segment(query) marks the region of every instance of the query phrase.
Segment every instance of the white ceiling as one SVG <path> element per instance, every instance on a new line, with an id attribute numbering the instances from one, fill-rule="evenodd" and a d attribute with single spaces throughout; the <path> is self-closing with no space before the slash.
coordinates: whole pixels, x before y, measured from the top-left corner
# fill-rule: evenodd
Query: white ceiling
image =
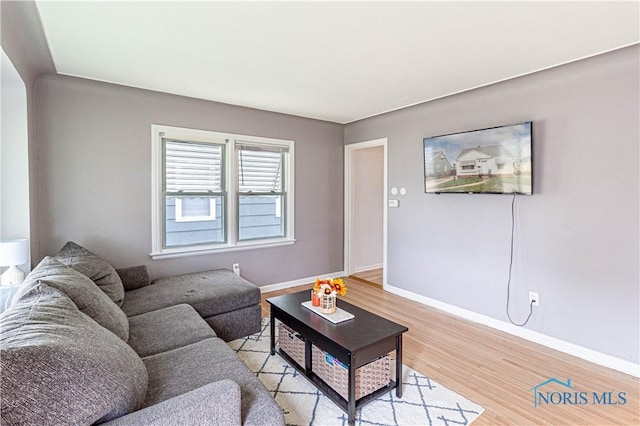
<path id="1" fill-rule="evenodd" d="M 53 2 L 38 0 L 37 4 L 57 73 L 336 122 L 345 123 L 580 59 L 640 41 L 639 2 L 251 2 L 94 2 Z"/>

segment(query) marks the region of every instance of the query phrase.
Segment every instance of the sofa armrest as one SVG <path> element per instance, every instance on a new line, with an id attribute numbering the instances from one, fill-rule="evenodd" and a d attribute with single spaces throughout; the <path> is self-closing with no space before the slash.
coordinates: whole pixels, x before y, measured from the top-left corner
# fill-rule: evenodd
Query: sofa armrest
<path id="1" fill-rule="evenodd" d="M 125 291 L 129 291 L 146 286 L 150 284 L 150 280 L 147 267 L 143 265 L 138 266 L 130 267 L 129 268 L 117 269 L 116 271 L 120 277 L 124 287 Z"/>
<path id="2" fill-rule="evenodd" d="M 206 424 L 219 425 L 241 425 L 240 386 L 231 380 L 221 380 L 206 385 L 186 393 L 102 424 L 110 426 L 174 425 L 202 425 Z"/>

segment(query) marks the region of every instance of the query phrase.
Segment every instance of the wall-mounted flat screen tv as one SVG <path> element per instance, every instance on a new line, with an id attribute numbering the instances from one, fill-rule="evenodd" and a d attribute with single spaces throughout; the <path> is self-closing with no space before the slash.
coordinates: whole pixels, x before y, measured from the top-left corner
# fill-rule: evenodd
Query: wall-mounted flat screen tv
<path id="1" fill-rule="evenodd" d="M 424 138 L 424 154 L 425 188 L 426 193 L 470 193 L 515 194 L 531 195 L 533 191 L 532 160 L 532 121 L 523 123 Z"/>

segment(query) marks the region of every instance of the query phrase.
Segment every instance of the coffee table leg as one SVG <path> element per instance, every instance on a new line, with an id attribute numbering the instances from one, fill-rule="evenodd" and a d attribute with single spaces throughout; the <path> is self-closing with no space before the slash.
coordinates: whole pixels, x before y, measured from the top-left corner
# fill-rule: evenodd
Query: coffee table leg
<path id="1" fill-rule="evenodd" d="M 355 424 L 355 410 L 356 406 L 355 389 L 355 374 L 354 361 L 352 355 L 349 356 L 348 377 L 348 414 L 348 424 L 351 426 Z"/>
<path id="2" fill-rule="evenodd" d="M 402 334 L 396 336 L 396 397 L 402 397 L 402 377 L 403 379 L 402 368 L 403 365 L 402 360 Z"/>
<path id="3" fill-rule="evenodd" d="M 270 353 L 271 355 L 275 355 L 275 318 L 274 314 L 273 309 L 272 307 L 270 310 Z"/>
<path id="4" fill-rule="evenodd" d="M 305 374 L 308 375 L 312 370 L 312 345 L 310 341 L 309 340 L 305 340 L 305 364 L 304 366 L 305 370 Z"/>

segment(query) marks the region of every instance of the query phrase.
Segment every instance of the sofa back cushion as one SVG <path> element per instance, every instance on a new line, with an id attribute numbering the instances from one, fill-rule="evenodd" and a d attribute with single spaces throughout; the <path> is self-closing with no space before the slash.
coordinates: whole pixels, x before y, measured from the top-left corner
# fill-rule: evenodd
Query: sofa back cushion
<path id="1" fill-rule="evenodd" d="M 43 283 L 37 283 L 0 316 L 0 366 L 2 370 L 2 380 L 0 386 L 2 397 L 0 404 L 3 424 L 28 424 L 49 425 L 72 424 L 91 424 L 116 418 L 140 408 L 144 401 L 148 383 L 147 371 L 142 361 L 128 345 L 80 311 L 64 293 Z"/>
<path id="2" fill-rule="evenodd" d="M 124 288 L 121 280 L 115 269 L 108 263 L 100 257 L 81 246 L 71 241 L 66 243 L 60 251 L 55 256 L 56 260 L 78 271 L 88 277 L 97 284 L 100 289 L 106 293 L 118 306 L 122 306 L 124 298 Z"/>
<path id="3" fill-rule="evenodd" d="M 129 323 L 125 314 L 91 279 L 72 268 L 64 265 L 51 257 L 45 257 L 34 270 L 29 273 L 20 289 L 14 298 L 16 300 L 29 291 L 31 287 L 35 285 L 40 281 L 45 282 L 50 286 L 56 288 L 64 293 L 74 302 L 78 309 L 115 334 L 126 342 L 129 336 Z"/>

